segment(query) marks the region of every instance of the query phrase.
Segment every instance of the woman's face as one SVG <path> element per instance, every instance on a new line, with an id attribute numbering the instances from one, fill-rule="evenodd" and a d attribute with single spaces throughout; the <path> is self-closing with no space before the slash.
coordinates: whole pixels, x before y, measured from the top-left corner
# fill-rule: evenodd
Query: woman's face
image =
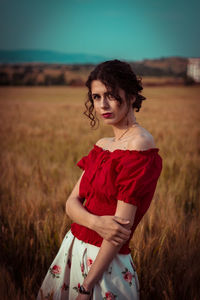
<path id="1" fill-rule="evenodd" d="M 121 106 L 119 106 L 120 104 L 112 95 L 110 91 L 108 91 L 106 87 L 102 82 L 98 80 L 94 80 L 91 84 L 91 89 L 92 97 L 94 105 L 94 108 L 97 114 L 98 115 L 104 120 L 106 124 L 115 125 L 120 124 L 118 125 L 122 125 L 126 124 L 127 116 L 126 116 L 128 109 L 127 103 L 125 98 L 125 94 L 124 90 L 120 89 L 119 90 L 119 96 L 121 97 L 122 101 Z M 131 109 L 130 109 L 129 113 L 133 110 Z"/>

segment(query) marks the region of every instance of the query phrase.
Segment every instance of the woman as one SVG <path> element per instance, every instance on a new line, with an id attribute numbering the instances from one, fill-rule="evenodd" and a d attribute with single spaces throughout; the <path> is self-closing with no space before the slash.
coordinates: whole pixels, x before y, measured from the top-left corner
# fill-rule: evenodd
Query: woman
<path id="1" fill-rule="evenodd" d="M 88 90 L 88 99 L 85 104 L 87 109 L 85 113 L 90 119 L 91 127 L 95 126 L 97 115 L 102 118 L 106 125 L 110 125 L 114 132 L 114 137 L 100 139 L 94 146 L 87 156 L 83 157 L 77 164 L 84 171 L 66 202 L 66 211 L 68 215 L 74 222 L 65 237 L 59 251 L 50 268 L 44 280 L 37 299 L 53 299 L 86 300 L 91 299 L 96 300 L 105 299 L 134 300 L 139 299 L 139 285 L 136 270 L 130 253 L 129 242 L 138 224 L 150 205 L 162 167 L 162 161 L 155 146 L 153 138 L 150 133 L 139 125 L 136 121 L 134 110 L 139 111 L 144 98 L 140 93 L 143 89 L 140 80 L 136 77 L 129 64 L 116 60 L 100 63 L 90 74 L 86 83 Z"/>

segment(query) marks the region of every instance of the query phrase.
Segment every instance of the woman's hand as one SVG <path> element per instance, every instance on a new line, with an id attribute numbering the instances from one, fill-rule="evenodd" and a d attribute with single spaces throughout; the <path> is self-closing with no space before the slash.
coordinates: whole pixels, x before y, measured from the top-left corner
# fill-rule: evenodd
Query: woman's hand
<path id="1" fill-rule="evenodd" d="M 101 237 L 110 242 L 115 246 L 121 245 L 125 243 L 129 238 L 131 233 L 130 226 L 130 221 L 122 218 L 121 217 L 113 216 L 105 215 L 107 216 L 96 216 L 95 220 L 93 224 L 93 228 L 92 229 L 98 233 Z"/>

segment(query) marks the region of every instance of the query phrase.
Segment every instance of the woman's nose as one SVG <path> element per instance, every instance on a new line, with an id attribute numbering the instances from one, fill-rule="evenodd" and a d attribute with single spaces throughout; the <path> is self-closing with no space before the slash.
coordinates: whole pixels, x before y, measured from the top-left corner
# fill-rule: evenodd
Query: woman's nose
<path id="1" fill-rule="evenodd" d="M 109 107 L 108 99 L 105 97 L 107 96 L 101 98 L 101 103 L 100 104 L 101 108 L 108 107 Z"/>

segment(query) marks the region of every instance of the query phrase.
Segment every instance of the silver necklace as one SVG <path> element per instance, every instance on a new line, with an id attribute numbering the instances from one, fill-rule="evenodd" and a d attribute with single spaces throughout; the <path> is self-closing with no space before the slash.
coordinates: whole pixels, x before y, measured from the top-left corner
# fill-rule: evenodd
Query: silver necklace
<path id="1" fill-rule="evenodd" d="M 136 121 L 133 125 L 126 129 L 118 139 L 117 140 L 115 136 L 114 140 L 115 142 L 121 140 L 121 139 L 130 129 L 131 128 L 135 127 L 135 126 L 139 124 L 137 123 Z"/>

